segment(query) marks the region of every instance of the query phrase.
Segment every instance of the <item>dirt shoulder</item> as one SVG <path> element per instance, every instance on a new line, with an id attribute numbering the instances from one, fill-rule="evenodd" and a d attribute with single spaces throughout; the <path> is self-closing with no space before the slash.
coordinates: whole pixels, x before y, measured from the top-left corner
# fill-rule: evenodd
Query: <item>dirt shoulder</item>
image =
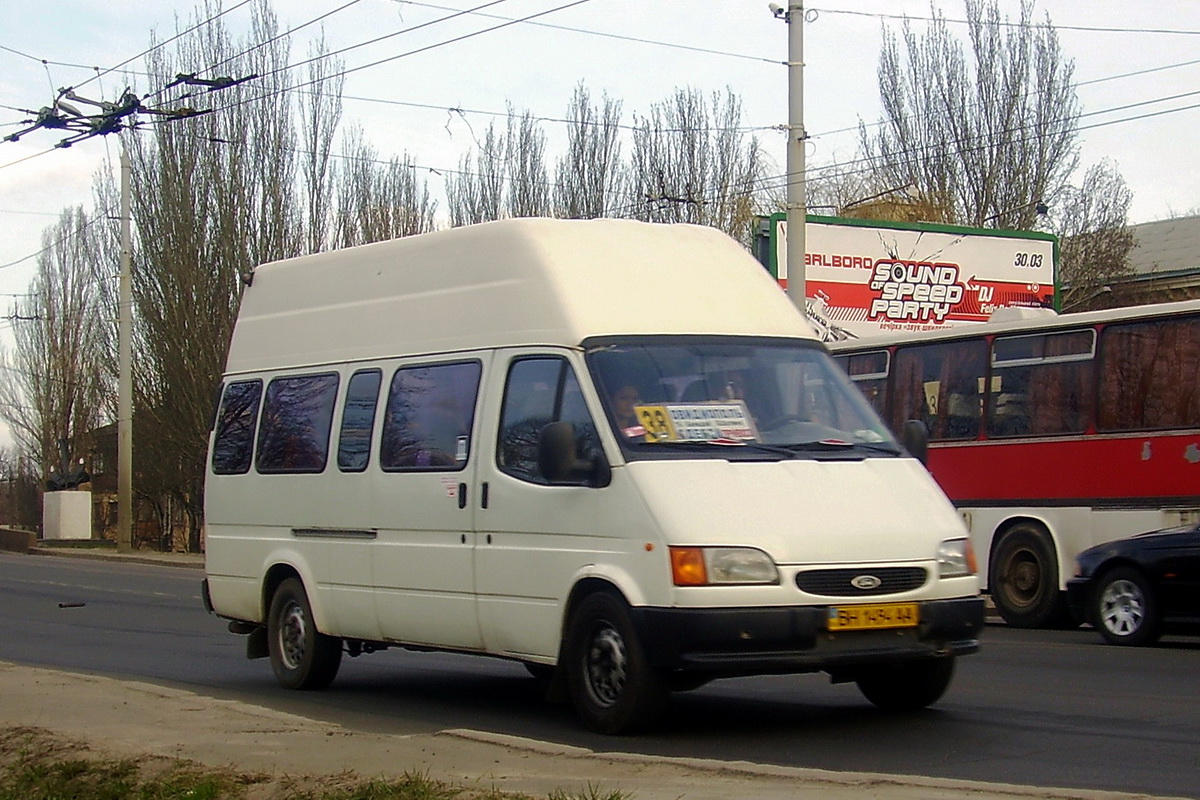
<path id="1" fill-rule="evenodd" d="M 127 758 L 183 758 L 205 766 L 272 775 L 283 785 L 325 784 L 351 774 L 365 778 L 401 776 L 416 773 L 455 785 L 547 796 L 556 790 L 584 793 L 595 788 L 624 791 L 637 800 L 763 800 L 773 798 L 840 800 L 871 798 L 938 800 L 1024 798 L 1087 798 L 1123 800 L 1144 795 L 1047 789 L 772 767 L 739 762 L 649 758 L 631 754 L 598 754 L 589 750 L 467 730 L 445 730 L 429 735 L 403 736 L 365 733 L 241 702 L 222 700 L 158 685 L 0 663 L 0 729 L 33 728 L 63 759 L 93 755 Z"/>

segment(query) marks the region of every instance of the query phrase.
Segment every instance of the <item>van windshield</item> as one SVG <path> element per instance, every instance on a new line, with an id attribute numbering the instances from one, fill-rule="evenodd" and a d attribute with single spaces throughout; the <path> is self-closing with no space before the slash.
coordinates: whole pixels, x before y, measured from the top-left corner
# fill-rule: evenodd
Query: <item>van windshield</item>
<path id="1" fill-rule="evenodd" d="M 819 345 L 805 341 L 703 337 L 640 337 L 626 341 L 608 341 L 589 348 L 588 364 L 617 437 L 635 453 L 675 449 L 707 450 L 712 446 L 739 447 L 781 455 L 857 451 L 857 455 L 899 454 L 899 446 L 864 398 Z"/>

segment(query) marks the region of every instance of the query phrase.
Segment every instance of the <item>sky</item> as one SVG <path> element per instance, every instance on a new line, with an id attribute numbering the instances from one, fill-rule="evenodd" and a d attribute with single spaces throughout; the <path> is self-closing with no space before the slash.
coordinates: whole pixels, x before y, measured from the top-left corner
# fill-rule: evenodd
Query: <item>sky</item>
<path id="1" fill-rule="evenodd" d="M 435 198 L 442 196 L 444 170 L 454 170 L 491 121 L 501 123 L 508 106 L 544 118 L 551 163 L 563 139 L 563 118 L 573 91 L 582 81 L 595 100 L 605 95 L 622 102 L 625 124 L 685 86 L 708 93 L 732 90 L 743 102 L 743 123 L 784 171 L 786 138 L 776 127 L 788 123 L 788 25 L 773 16 L 765 0 L 500 0 L 483 9 L 345 52 L 343 128 L 357 122 L 383 158 L 407 154 L 421 168 Z M 1035 0 L 1034 19 L 1055 24 L 1064 56 L 1073 60 L 1082 110 L 1080 137 L 1082 166 L 1111 158 L 1134 193 L 1129 221 L 1137 223 L 1200 212 L 1200 154 L 1194 133 L 1200 121 L 1200 0 Z M 223 10 L 222 20 L 237 39 L 250 30 L 251 4 L 234 0 L 200 9 L 196 0 L 43 0 L 0 3 L 0 139 L 21 130 L 28 111 L 50 105 L 58 88 L 72 86 L 86 99 L 116 101 L 128 83 L 141 94 L 149 90 L 141 56 L 150 46 L 152 32 L 162 42 Z M 855 158 L 859 124 L 881 118 L 876 70 L 884 30 L 901 31 L 905 17 L 919 34 L 935 9 L 953 22 L 966 19 L 962 0 L 805 0 L 803 83 L 806 159 L 811 168 Z M 113 168 L 119 151 L 115 137 L 98 137 L 58 150 L 59 132 L 41 130 L 0 144 L 0 347 L 11 348 L 11 306 L 30 285 L 43 232 L 69 206 L 91 207 L 91 185 L 97 170 Z M 322 33 L 334 51 L 483 5 L 488 0 L 274 0 L 281 30 L 292 30 L 293 62 L 308 58 L 310 42 Z M 1016 19 L 1018 0 L 1001 0 L 1002 11 Z M 499 27 L 502 22 L 537 15 L 535 20 Z M 966 25 L 950 23 L 966 40 Z M 8 438 L 0 425 L 0 446 Z"/>

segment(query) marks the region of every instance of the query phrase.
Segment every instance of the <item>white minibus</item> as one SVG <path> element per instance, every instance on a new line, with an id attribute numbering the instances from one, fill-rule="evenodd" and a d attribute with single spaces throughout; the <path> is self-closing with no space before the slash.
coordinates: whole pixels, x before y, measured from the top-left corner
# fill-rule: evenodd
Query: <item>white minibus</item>
<path id="1" fill-rule="evenodd" d="M 964 523 L 918 459 L 919 437 L 906 449 L 896 441 L 774 281 L 738 243 L 712 228 L 615 220 L 511 219 L 265 264 L 248 277 L 232 339 L 211 439 L 206 482 L 206 605 L 248 639 L 247 656 L 268 657 L 280 684 L 301 690 L 328 686 L 343 658 L 390 647 L 482 654 L 523 662 L 553 697 L 569 698 L 585 726 L 603 733 L 635 732 L 662 716 L 670 694 L 722 677 L 824 671 L 836 682 L 854 682 L 869 701 L 885 709 L 917 709 L 938 701 L 951 682 L 956 656 L 976 652 L 985 614 Z"/>

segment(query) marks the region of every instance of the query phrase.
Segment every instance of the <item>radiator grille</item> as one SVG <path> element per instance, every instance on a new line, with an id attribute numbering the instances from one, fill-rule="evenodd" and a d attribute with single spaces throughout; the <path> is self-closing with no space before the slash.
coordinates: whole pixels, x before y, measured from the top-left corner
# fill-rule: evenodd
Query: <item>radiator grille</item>
<path id="1" fill-rule="evenodd" d="M 864 567 L 849 569 L 825 569 L 806 571 L 797 574 L 795 581 L 798 588 L 809 594 L 840 597 L 866 597 L 904 592 L 919 588 L 927 581 L 927 571 L 920 567 Z M 872 576 L 880 581 L 879 585 L 872 588 L 860 588 L 851 582 L 863 576 Z"/>

